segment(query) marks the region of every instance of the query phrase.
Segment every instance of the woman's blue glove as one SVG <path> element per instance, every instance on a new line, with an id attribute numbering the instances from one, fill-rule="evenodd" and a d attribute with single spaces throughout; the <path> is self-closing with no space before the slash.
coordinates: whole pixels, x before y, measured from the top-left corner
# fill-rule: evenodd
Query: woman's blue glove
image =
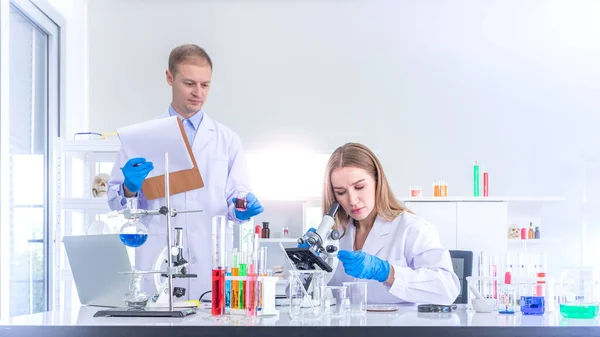
<path id="1" fill-rule="evenodd" d="M 373 279 L 382 282 L 386 281 L 388 278 L 390 270 L 390 265 L 388 261 L 379 258 L 361 251 L 356 251 L 340 250 L 338 253 L 338 259 L 343 263 L 344 270 L 347 274 L 356 278 L 369 279 Z"/>
<path id="2" fill-rule="evenodd" d="M 253 193 L 248 193 L 246 196 L 246 201 L 247 207 L 245 211 L 241 211 L 235 210 L 235 215 L 237 219 L 244 221 L 248 221 L 252 217 L 258 215 L 264 211 L 263 207 Z M 231 199 L 234 204 L 237 202 L 235 197 Z"/>
<path id="3" fill-rule="evenodd" d="M 301 243 L 303 244 L 298 244 L 297 248 L 308 248 L 310 247 L 308 243 Z M 307 233 L 312 232 L 316 232 L 316 229 L 311 227 L 307 232 Z M 305 234 L 306 236 L 306 233 Z"/>
<path id="4" fill-rule="evenodd" d="M 153 168 L 153 162 L 147 162 L 145 158 L 131 158 L 125 165 L 122 170 L 124 177 L 124 185 L 129 191 L 133 193 L 137 193 L 141 189 L 143 181 L 147 176 Z"/>

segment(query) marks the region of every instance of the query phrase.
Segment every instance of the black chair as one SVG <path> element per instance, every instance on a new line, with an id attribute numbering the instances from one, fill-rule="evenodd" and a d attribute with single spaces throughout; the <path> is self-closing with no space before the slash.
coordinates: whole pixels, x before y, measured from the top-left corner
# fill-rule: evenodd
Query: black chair
<path id="1" fill-rule="evenodd" d="M 473 251 L 469 251 L 449 250 L 453 266 L 454 271 L 458 277 L 460 282 L 460 292 L 457 298 L 454 303 L 457 304 L 466 304 L 468 301 L 468 286 L 467 277 L 472 276 L 473 258 Z"/>

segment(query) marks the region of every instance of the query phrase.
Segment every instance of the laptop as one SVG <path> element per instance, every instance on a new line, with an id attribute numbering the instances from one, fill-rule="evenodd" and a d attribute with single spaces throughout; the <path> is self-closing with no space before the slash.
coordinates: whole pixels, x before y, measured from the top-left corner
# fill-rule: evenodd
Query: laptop
<path id="1" fill-rule="evenodd" d="M 118 233 L 107 235 L 97 235 L 67 236 L 63 237 L 63 241 L 75 284 L 81 304 L 85 305 L 107 307 L 125 307 L 124 299 L 129 287 L 131 276 L 127 274 L 119 274 L 132 269 L 126 246 L 120 241 Z"/>

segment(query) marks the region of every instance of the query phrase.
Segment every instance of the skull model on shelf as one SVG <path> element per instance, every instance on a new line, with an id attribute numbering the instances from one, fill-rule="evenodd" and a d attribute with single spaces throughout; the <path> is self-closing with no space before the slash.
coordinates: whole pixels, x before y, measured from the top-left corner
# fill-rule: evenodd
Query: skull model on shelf
<path id="1" fill-rule="evenodd" d="M 107 193 L 107 188 L 109 177 L 109 175 L 104 173 L 100 173 L 94 177 L 92 189 L 92 196 L 95 197 L 106 197 Z"/>

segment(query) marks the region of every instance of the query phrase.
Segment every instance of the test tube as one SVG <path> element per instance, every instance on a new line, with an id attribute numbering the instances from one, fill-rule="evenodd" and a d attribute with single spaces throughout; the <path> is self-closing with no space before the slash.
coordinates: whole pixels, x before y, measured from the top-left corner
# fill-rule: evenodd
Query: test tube
<path id="1" fill-rule="evenodd" d="M 238 309 L 240 301 L 239 291 L 240 287 L 240 281 L 234 280 L 232 283 L 232 288 L 231 309 Z M 233 259 L 232 272 L 232 276 L 239 276 L 239 265 L 238 261 L 239 255 L 237 248 L 234 248 L 232 255 Z"/>
<path id="2" fill-rule="evenodd" d="M 239 276 L 246 276 L 247 268 L 246 260 L 247 258 L 246 252 L 242 252 L 240 253 L 239 262 Z M 239 286 L 239 309 L 245 309 L 245 293 L 246 281 L 240 281 Z"/>
<path id="3" fill-rule="evenodd" d="M 212 315 L 223 315 L 225 308 L 225 265 L 225 244 L 226 216 L 216 216 L 212 218 L 212 254 L 213 258 L 212 265 L 212 306 L 211 311 Z"/>
<path id="4" fill-rule="evenodd" d="M 267 276 L 266 269 L 266 257 L 267 247 L 261 247 L 259 255 L 258 268 L 258 272 L 259 276 Z M 262 310 L 263 302 L 263 287 L 262 282 L 258 282 L 258 297 L 259 297 L 257 310 L 260 311 Z"/>
<path id="5" fill-rule="evenodd" d="M 231 310 L 232 288 L 232 281 L 230 280 L 226 280 L 225 283 L 225 311 L 228 312 Z M 227 257 L 226 277 L 231 276 L 232 276 L 232 253 L 229 253 Z"/>
<path id="6" fill-rule="evenodd" d="M 257 314 L 258 299 L 257 274 L 257 260 L 258 254 L 256 254 L 258 247 L 258 235 L 255 234 L 254 248 L 248 261 L 247 279 L 246 286 L 246 316 L 256 316 Z"/>

